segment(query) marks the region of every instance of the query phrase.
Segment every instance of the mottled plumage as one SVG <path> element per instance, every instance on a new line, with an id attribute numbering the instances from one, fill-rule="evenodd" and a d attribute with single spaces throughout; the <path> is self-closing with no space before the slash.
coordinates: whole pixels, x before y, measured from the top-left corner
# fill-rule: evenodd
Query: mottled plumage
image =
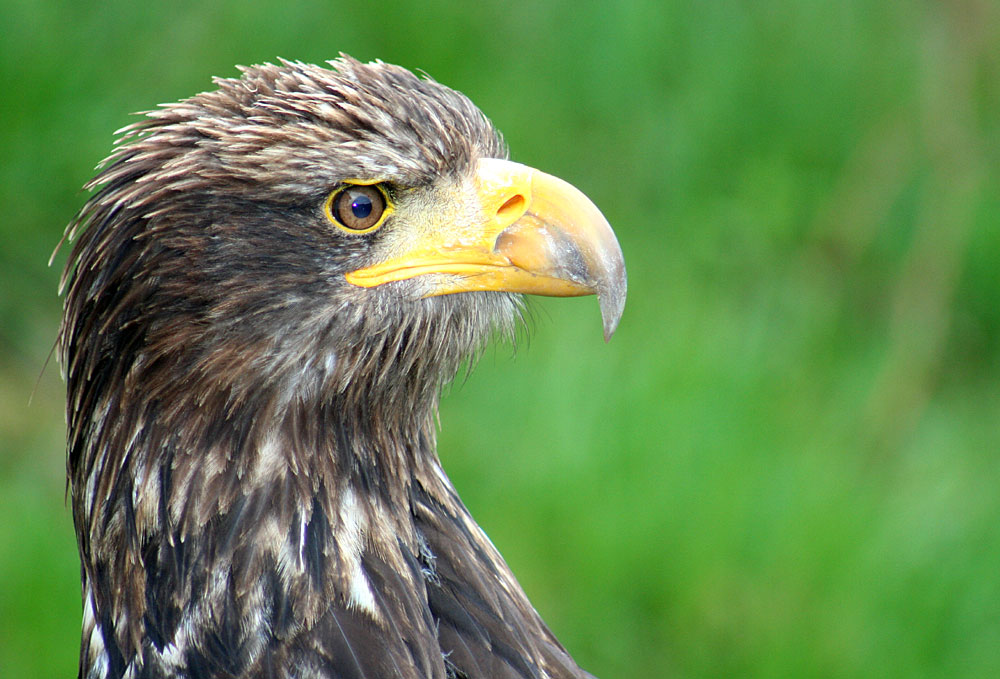
<path id="1" fill-rule="evenodd" d="M 75 242 L 64 279 L 66 302 L 59 350 L 68 385 L 68 473 L 83 570 L 84 609 L 80 677 L 585 677 L 534 610 L 500 556 L 464 507 L 437 460 L 435 430 L 439 390 L 495 332 L 512 334 L 519 318 L 520 296 L 514 291 L 432 292 L 444 275 L 423 275 L 369 287 L 349 284 L 344 275 L 382 261 L 400 251 L 407 215 L 434 214 L 459 222 L 477 208 L 464 198 L 479 159 L 507 157 L 501 136 L 465 96 L 398 67 L 339 59 L 328 69 L 291 62 L 243 69 L 242 78 L 216 80 L 218 89 L 157 110 L 127 130 L 89 188 L 97 189 L 67 231 Z M 333 227 L 321 209 L 331 191 L 346 181 L 379 182 L 398 209 L 381 230 L 360 236 Z"/>

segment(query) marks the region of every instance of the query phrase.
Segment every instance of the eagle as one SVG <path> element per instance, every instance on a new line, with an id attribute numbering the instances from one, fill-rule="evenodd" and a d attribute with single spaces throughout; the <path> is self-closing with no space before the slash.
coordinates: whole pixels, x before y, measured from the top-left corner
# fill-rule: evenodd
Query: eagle
<path id="1" fill-rule="evenodd" d="M 92 192 L 63 237 L 73 245 L 60 285 L 65 298 L 57 351 L 67 385 L 67 486 L 82 564 L 81 679 L 270 677 L 533 679 L 587 677 L 543 622 L 500 555 L 464 506 L 436 455 L 437 411 L 442 388 L 494 338 L 515 336 L 523 326 L 525 295 L 598 295 L 606 340 L 614 332 L 625 304 L 626 276 L 621 249 L 605 217 L 577 188 L 555 177 L 511 161 L 504 140 L 489 120 L 463 94 L 401 67 L 342 56 L 323 67 L 287 60 L 240 68 L 240 77 L 214 80 L 215 89 L 153 110 L 124 130 L 87 189 Z"/>

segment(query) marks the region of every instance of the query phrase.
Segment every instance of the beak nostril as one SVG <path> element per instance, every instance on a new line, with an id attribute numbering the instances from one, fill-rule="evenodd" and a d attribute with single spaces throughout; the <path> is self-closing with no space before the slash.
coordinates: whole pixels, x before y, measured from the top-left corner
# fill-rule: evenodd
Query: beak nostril
<path id="1" fill-rule="evenodd" d="M 512 223 L 522 216 L 526 210 L 527 200 L 522 194 L 518 193 L 509 198 L 505 203 L 498 208 L 497 213 L 497 218 L 506 222 Z"/>

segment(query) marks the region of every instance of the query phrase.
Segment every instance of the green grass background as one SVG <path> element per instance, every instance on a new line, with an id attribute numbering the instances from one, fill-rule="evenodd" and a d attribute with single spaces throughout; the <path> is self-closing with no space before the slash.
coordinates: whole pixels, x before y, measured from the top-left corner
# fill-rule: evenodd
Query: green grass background
<path id="1" fill-rule="evenodd" d="M 319 62 L 341 51 L 421 69 L 469 95 L 504 131 L 516 159 L 564 177 L 591 195 L 616 228 L 629 266 L 629 300 L 617 335 L 605 346 L 594 299 L 533 301 L 532 336 L 514 353 L 502 346 L 488 352 L 471 378 L 450 388 L 442 409 L 441 454 L 460 492 L 511 564 L 537 607 L 578 661 L 600 677 L 1000 677 L 1000 6 L 990 0 L 694 1 L 621 2 L 322 2 L 315 0 L 150 3 L 0 0 L 0 445 L 0 676 L 66 677 L 75 675 L 80 613 L 78 561 L 64 490 L 62 386 L 54 361 L 43 371 L 59 322 L 58 264 L 45 267 L 63 227 L 86 197 L 80 190 L 129 114 L 209 88 L 211 75 L 235 75 L 234 65 L 284 57 Z"/>

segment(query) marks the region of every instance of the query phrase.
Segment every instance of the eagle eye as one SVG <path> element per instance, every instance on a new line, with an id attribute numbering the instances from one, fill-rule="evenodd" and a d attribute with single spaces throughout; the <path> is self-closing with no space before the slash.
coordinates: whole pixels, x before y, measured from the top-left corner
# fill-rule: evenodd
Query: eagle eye
<path id="1" fill-rule="evenodd" d="M 366 233 L 374 230 L 380 226 L 391 211 L 391 207 L 383 190 L 377 185 L 345 184 L 332 192 L 325 204 L 325 213 L 338 226 L 352 233 Z"/>

